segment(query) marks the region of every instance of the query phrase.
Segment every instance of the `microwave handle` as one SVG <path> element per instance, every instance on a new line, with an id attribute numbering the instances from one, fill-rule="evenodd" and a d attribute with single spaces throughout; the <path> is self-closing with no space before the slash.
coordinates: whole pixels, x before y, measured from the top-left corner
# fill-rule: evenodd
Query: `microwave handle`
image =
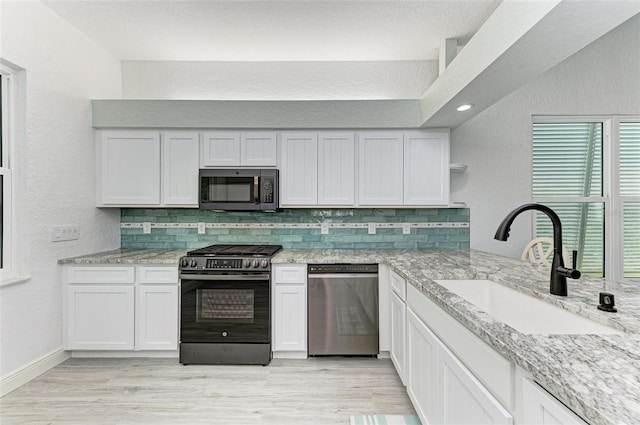
<path id="1" fill-rule="evenodd" d="M 259 195 L 259 185 L 260 177 L 258 176 L 254 176 L 254 203 L 257 204 L 258 204 L 260 200 Z"/>

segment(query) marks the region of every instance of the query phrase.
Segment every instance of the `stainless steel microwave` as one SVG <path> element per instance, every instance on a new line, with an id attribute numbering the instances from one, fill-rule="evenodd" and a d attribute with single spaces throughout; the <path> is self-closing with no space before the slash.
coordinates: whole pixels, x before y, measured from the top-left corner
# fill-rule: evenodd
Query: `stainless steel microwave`
<path id="1" fill-rule="evenodd" d="M 277 210 L 279 201 L 278 194 L 278 169 L 200 169 L 199 176 L 199 209 L 225 210 L 230 211 L 243 211 L 262 210 L 273 211 Z"/>

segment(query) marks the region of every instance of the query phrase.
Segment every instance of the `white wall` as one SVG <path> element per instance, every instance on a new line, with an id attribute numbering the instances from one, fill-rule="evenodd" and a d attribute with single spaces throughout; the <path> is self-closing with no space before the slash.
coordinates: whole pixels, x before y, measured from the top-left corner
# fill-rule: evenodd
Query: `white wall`
<path id="1" fill-rule="evenodd" d="M 26 70 L 27 91 L 26 108 L 26 148 L 21 146 L 17 172 L 21 188 L 17 213 L 25 222 L 17 236 L 24 243 L 17 254 L 32 278 L 26 282 L 0 287 L 1 334 L 0 357 L 0 375 L 4 377 L 37 359 L 62 347 L 62 288 L 57 259 L 119 247 L 119 210 L 103 211 L 95 208 L 95 167 L 90 98 L 121 97 L 120 62 L 96 45 L 38 1 L 2 1 L 0 5 L 1 35 L 0 56 Z M 51 227 L 64 224 L 80 226 L 80 240 L 68 242 L 51 243 Z"/>
<path id="2" fill-rule="evenodd" d="M 418 99 L 437 76 L 437 61 L 422 61 L 364 62 L 360 61 L 346 62 L 220 62 L 122 61 L 123 97 L 130 99 L 204 99 L 227 100 L 313 100 L 368 99 Z"/>
<path id="3" fill-rule="evenodd" d="M 496 228 L 507 213 L 517 206 L 531 201 L 531 124 L 533 115 L 599 115 L 640 114 L 640 14 L 628 21 L 467 122 L 451 131 L 451 162 L 469 164 L 466 175 L 452 177 L 452 199 L 468 201 L 471 217 L 471 247 L 518 258 L 524 246 L 532 237 L 532 213 L 526 213 L 516 219 L 512 227 L 511 236 L 507 242 L 499 242 L 493 239 Z"/>

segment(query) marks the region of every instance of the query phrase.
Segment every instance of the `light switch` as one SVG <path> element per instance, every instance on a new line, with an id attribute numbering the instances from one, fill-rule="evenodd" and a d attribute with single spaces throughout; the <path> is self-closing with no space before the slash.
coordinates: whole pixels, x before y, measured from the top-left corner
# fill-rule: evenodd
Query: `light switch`
<path id="1" fill-rule="evenodd" d="M 203 222 L 198 222 L 198 234 L 205 234 L 206 230 L 205 227 L 205 223 Z"/>
<path id="2" fill-rule="evenodd" d="M 79 240 L 79 230 L 78 226 L 53 226 L 52 233 L 52 241 L 55 242 L 75 240 Z"/>
<path id="3" fill-rule="evenodd" d="M 403 223 L 402 226 L 402 233 L 405 235 L 407 235 L 411 233 L 411 230 L 410 223 Z"/>
<path id="4" fill-rule="evenodd" d="M 376 227 L 375 223 L 368 223 L 368 234 L 376 234 Z"/>
<path id="5" fill-rule="evenodd" d="M 325 235 L 329 234 L 329 223 L 325 222 L 324 222 L 322 223 L 321 224 L 321 234 Z"/>
<path id="6" fill-rule="evenodd" d="M 151 223 L 149 222 L 143 222 L 143 233 L 146 234 L 150 234 L 151 232 Z"/>

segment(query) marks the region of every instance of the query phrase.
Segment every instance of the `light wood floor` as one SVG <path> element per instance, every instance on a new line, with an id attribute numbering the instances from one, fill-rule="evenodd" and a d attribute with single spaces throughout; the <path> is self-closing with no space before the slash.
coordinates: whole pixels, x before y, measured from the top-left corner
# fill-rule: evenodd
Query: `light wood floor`
<path id="1" fill-rule="evenodd" d="M 326 357 L 303 360 L 274 359 L 269 366 L 220 366 L 180 365 L 177 359 L 70 359 L 0 399 L 0 425 L 18 424 L 159 424 L 290 425 L 348 425 L 350 414 L 416 414 L 389 359 Z"/>

